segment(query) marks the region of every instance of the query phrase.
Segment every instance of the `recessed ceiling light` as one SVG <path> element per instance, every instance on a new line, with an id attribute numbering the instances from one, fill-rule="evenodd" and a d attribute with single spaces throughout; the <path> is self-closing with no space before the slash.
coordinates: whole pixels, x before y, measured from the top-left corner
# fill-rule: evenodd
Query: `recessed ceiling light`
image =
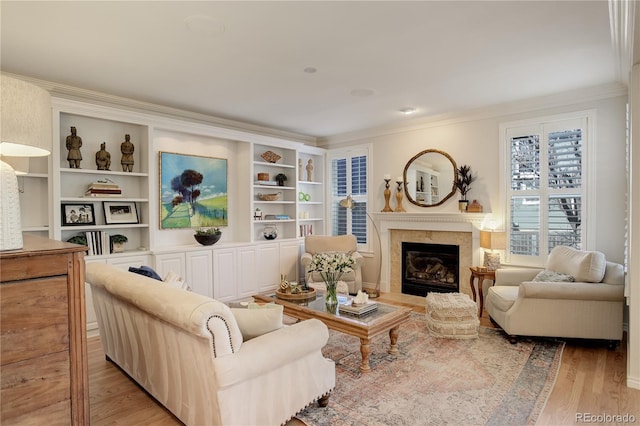
<path id="1" fill-rule="evenodd" d="M 350 92 L 351 95 L 355 97 L 367 97 L 372 95 L 376 93 L 374 89 L 364 88 L 358 88 L 356 89 L 352 89 Z"/>
<path id="2" fill-rule="evenodd" d="M 317 68 L 313 67 L 307 67 L 302 70 L 306 73 L 312 74 L 317 72 Z"/>
<path id="3" fill-rule="evenodd" d="M 194 33 L 202 36 L 211 37 L 221 36 L 226 30 L 224 24 L 217 20 L 208 16 L 202 15 L 193 15 L 185 18 L 184 23 L 189 30 Z"/>
<path id="4" fill-rule="evenodd" d="M 417 111 L 416 108 L 410 107 L 407 107 L 399 109 L 400 112 L 406 115 L 410 115 L 416 112 Z"/>

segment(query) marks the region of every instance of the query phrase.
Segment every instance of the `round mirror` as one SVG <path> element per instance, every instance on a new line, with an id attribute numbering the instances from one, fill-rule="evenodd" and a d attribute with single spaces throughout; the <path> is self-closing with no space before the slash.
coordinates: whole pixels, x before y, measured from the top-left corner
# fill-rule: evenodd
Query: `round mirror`
<path id="1" fill-rule="evenodd" d="M 404 174 L 405 192 L 408 200 L 414 204 L 423 207 L 430 207 L 439 205 L 455 194 L 456 189 L 454 185 L 457 167 L 455 162 L 451 156 L 445 152 L 433 149 L 428 149 L 419 153 L 409 160 L 404 169 Z"/>

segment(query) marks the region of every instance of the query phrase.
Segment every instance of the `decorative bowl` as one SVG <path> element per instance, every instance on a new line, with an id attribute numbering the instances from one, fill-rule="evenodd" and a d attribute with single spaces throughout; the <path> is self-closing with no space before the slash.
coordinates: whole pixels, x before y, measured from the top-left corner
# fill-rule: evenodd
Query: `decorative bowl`
<path id="1" fill-rule="evenodd" d="M 200 244 L 205 246 L 212 245 L 219 241 L 222 235 L 221 233 L 219 234 L 204 235 L 200 235 L 194 234 L 194 236 L 195 240 Z"/>
<path id="2" fill-rule="evenodd" d="M 265 194 L 259 193 L 257 194 L 260 200 L 265 201 L 274 201 L 278 200 L 281 194 L 281 192 L 277 192 L 279 193 Z"/>
<path id="3" fill-rule="evenodd" d="M 275 163 L 282 158 L 281 156 L 272 151 L 267 151 L 260 155 L 264 160 L 270 163 Z"/>

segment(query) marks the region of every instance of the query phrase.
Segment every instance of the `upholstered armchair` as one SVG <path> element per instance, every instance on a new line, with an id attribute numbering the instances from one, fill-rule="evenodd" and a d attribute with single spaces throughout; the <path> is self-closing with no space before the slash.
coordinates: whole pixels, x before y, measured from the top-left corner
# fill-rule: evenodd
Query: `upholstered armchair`
<path id="1" fill-rule="evenodd" d="M 622 338 L 623 328 L 624 281 L 624 270 L 622 265 L 606 261 L 604 254 L 593 251 L 583 251 L 564 246 L 557 246 L 550 252 L 544 269 L 506 268 L 497 269 L 495 285 L 489 288 L 486 300 L 486 309 L 492 321 L 500 326 L 509 336 L 512 343 L 516 343 L 518 335 L 541 336 L 608 340 L 611 348 Z"/>
<path id="2" fill-rule="evenodd" d="M 324 282 L 318 272 L 309 272 L 308 267 L 314 254 L 328 252 L 349 252 L 355 258 L 355 265 L 352 271 L 344 273 L 341 279 L 346 285 L 348 293 L 355 294 L 362 289 L 362 281 L 361 266 L 363 262 L 362 255 L 357 252 L 357 241 L 355 235 L 345 235 L 341 236 L 309 236 L 305 237 L 305 251 L 301 258 L 301 262 L 305 270 L 305 277 L 308 286 L 321 290 L 325 290 Z M 340 292 L 340 287 L 337 292 Z"/>

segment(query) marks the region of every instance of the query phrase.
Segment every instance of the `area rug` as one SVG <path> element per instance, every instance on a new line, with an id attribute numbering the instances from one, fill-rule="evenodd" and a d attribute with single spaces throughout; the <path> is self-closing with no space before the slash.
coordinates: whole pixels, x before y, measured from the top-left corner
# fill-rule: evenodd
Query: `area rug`
<path id="1" fill-rule="evenodd" d="M 370 373 L 361 373 L 359 369 L 360 362 L 359 339 L 331 330 L 329 341 L 322 352 L 336 362 L 336 386 L 330 397 L 328 407 L 321 408 L 313 404 L 295 416 L 309 426 L 412 425 L 515 425 L 534 424 L 542 410 L 555 382 L 559 369 L 564 343 L 556 340 L 522 338 L 515 346 L 509 343 L 502 331 L 480 326 L 479 338 L 470 340 L 456 340 L 431 337 L 428 332 L 424 315 L 412 313 L 410 321 L 400 327 L 399 354 L 395 357 L 388 354 L 389 338 L 385 333 L 372 340 L 370 360 L 372 369 Z"/>

